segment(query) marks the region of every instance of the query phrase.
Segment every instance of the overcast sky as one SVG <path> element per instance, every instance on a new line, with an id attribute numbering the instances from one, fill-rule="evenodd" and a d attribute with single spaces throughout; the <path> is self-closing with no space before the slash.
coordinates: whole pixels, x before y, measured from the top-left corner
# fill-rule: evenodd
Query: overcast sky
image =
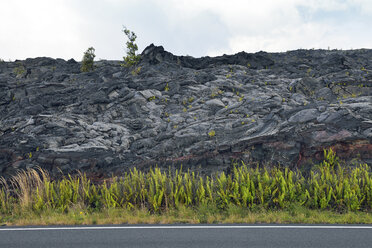
<path id="1" fill-rule="evenodd" d="M 97 59 L 121 59 L 125 53 L 126 38 L 122 30 L 123 25 L 136 33 L 140 53 L 148 44 L 162 45 L 166 50 L 178 55 L 190 55 L 195 57 L 210 56 L 235 53 L 240 51 L 253 52 L 263 51 L 276 52 L 306 48 L 341 49 L 372 48 L 372 0 L 225 0 L 0 0 L 0 58 L 7 60 L 24 59 L 29 57 L 49 56 L 47 57 L 81 60 L 83 52 L 92 45 L 96 50 Z"/>

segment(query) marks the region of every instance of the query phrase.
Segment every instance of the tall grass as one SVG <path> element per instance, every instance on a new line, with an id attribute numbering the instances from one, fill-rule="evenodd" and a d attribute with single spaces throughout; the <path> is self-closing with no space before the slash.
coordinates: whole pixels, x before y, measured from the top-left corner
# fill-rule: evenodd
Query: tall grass
<path id="1" fill-rule="evenodd" d="M 250 168 L 245 164 L 235 167 L 230 174 L 221 173 L 210 176 L 202 176 L 190 171 L 184 172 L 177 170 L 168 172 L 155 168 L 146 173 L 133 169 L 120 178 L 113 178 L 98 185 L 92 183 L 84 174 L 74 177 L 68 176 L 58 180 L 51 180 L 47 172 L 40 168 L 21 171 L 9 181 L 0 180 L 0 213 L 9 214 L 15 209 L 31 210 L 37 213 L 43 210 L 54 210 L 62 213 L 66 213 L 78 207 L 93 211 L 105 209 L 144 209 L 154 213 L 160 213 L 167 210 L 191 207 L 203 208 L 205 206 L 225 211 L 233 206 L 249 209 L 283 210 L 290 209 L 295 205 L 311 209 L 322 209 L 339 211 L 370 211 L 372 207 L 372 179 L 371 168 L 366 164 L 355 167 L 341 167 L 333 151 L 325 151 L 325 159 L 323 163 L 314 167 L 306 177 L 299 171 L 286 168 Z"/>

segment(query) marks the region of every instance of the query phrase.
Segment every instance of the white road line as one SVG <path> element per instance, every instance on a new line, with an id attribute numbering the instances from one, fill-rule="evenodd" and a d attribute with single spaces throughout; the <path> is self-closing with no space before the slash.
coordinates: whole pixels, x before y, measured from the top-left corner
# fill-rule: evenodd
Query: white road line
<path id="1" fill-rule="evenodd" d="M 326 226 L 328 225 L 322 226 L 297 226 L 293 225 L 283 226 L 272 226 L 268 225 L 260 226 L 204 226 L 194 225 L 186 226 L 188 225 L 182 226 L 163 226 L 158 226 L 89 226 L 83 227 L 85 226 L 75 227 L 32 227 L 20 228 L 16 227 L 12 228 L 0 228 L 0 232 L 3 231 L 42 231 L 65 230 L 108 230 L 131 229 L 372 229 L 372 226 Z"/>

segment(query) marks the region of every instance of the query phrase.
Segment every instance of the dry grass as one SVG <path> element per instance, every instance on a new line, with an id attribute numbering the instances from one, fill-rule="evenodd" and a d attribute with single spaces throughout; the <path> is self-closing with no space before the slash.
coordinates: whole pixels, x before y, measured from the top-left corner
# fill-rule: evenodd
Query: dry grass
<path id="1" fill-rule="evenodd" d="M 145 209 L 126 210 L 120 209 L 106 209 L 99 212 L 94 212 L 90 213 L 82 209 L 76 209 L 68 213 L 64 213 L 48 210 L 40 213 L 15 211 L 12 216 L 0 216 L 0 223 L 8 225 L 22 226 L 25 225 L 92 225 L 115 224 L 166 224 L 183 223 L 194 224 L 207 223 L 211 224 L 234 223 L 243 223 L 252 224 L 256 223 L 295 224 L 372 224 L 372 214 L 367 212 L 356 212 L 338 213 L 330 211 L 311 210 L 300 207 L 291 211 L 285 210 L 269 211 L 267 210 L 251 211 L 239 207 L 233 206 L 226 211 L 220 211 L 214 212 L 213 207 L 210 211 L 202 208 L 183 208 L 179 210 L 169 210 L 161 214 L 154 214 Z"/>
<path id="2" fill-rule="evenodd" d="M 32 203 L 32 197 L 35 192 L 35 188 L 41 191 L 44 189 L 45 182 L 49 182 L 50 178 L 48 173 L 40 168 L 35 169 L 37 170 L 32 169 L 19 171 L 12 179 L 11 177 L 10 183 L 16 195 L 19 200 L 20 205 L 23 207 L 29 207 Z M 9 190 L 8 186 L 4 179 L 2 179 L 1 184 L 6 185 L 6 189 Z"/>

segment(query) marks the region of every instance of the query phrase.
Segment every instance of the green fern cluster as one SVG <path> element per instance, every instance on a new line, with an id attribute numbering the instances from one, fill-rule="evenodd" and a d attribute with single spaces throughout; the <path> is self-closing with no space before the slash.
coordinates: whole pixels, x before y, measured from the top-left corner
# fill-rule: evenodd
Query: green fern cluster
<path id="1" fill-rule="evenodd" d="M 28 170 L 20 173 L 12 179 L 10 183 L 2 179 L 0 191 L 0 213 L 11 213 L 13 209 L 18 207 L 36 212 L 49 209 L 67 212 L 76 205 L 93 210 L 120 208 L 129 210 L 134 209 L 147 209 L 152 212 L 158 213 L 168 209 L 176 209 L 187 207 L 212 206 L 222 210 L 235 206 L 251 209 L 261 208 L 266 209 L 289 209 L 294 205 L 299 205 L 311 209 L 325 209 L 339 211 L 370 211 L 372 207 L 372 181 L 371 168 L 366 165 L 348 169 L 340 166 L 333 150 L 325 151 L 325 158 L 324 162 L 312 170 L 306 178 L 299 171 L 275 168 L 250 168 L 244 165 L 234 168 L 230 174 L 222 173 L 210 176 L 202 176 L 189 171 L 184 172 L 177 170 L 165 172 L 158 168 L 152 169 L 146 173 L 134 169 L 120 178 L 113 178 L 100 184 L 94 184 L 83 174 L 77 177 L 68 177 L 58 181 L 51 181 L 47 173 L 41 170 Z"/>

